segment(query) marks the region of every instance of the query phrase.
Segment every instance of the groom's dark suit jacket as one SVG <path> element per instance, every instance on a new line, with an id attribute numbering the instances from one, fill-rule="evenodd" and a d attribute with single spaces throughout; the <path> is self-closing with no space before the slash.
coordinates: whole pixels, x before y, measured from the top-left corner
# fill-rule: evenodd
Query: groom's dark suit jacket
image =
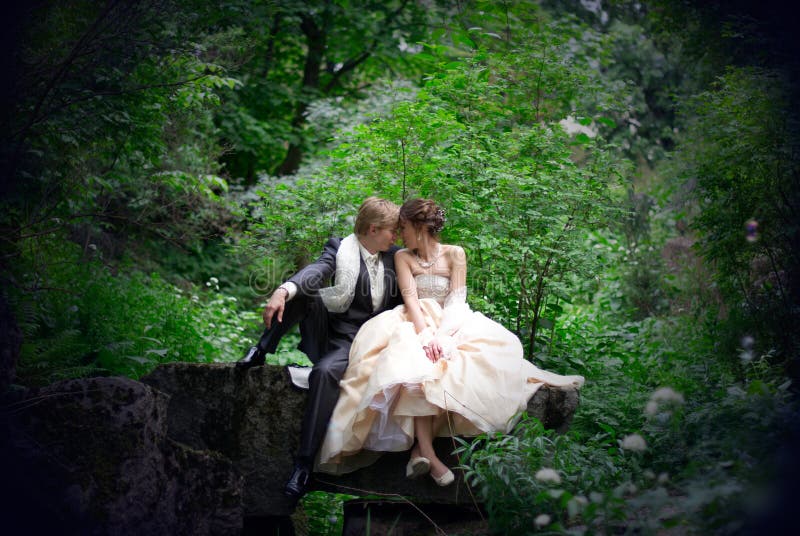
<path id="1" fill-rule="evenodd" d="M 308 297 L 314 302 L 313 310 L 302 330 L 303 340 L 301 347 L 315 363 L 315 353 L 325 354 L 313 348 L 324 348 L 326 340 L 329 345 L 338 346 L 337 342 L 351 342 L 358 330 L 368 319 L 403 302 L 399 291 L 394 262 L 394 253 L 401 248 L 393 246 L 387 251 L 381 253 L 384 269 L 384 295 L 380 306 L 373 310 L 368 271 L 364 262 L 360 257 L 360 269 L 352 303 L 344 313 L 332 313 L 325 310 L 318 293 L 319 289 L 330 284 L 336 268 L 336 254 L 341 243 L 342 238 L 332 238 L 327 241 L 319 258 L 299 271 L 288 280 L 298 287 L 298 296 Z"/>

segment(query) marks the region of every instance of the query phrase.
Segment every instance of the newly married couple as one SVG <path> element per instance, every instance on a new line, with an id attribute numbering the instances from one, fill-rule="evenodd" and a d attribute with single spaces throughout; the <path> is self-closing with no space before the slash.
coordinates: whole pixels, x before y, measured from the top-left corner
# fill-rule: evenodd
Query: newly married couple
<path id="1" fill-rule="evenodd" d="M 429 199 L 409 199 L 400 208 L 388 201 L 371 196 L 359 207 L 354 233 L 343 239 L 329 239 L 319 259 L 299 271 L 273 293 L 262 315 L 267 329 L 256 347 L 237 363 L 238 368 L 264 364 L 264 354 L 274 352 L 281 336 L 299 321 L 301 336 L 300 347 L 314 364 L 309 377 L 309 394 L 294 470 L 285 487 L 285 494 L 296 501 L 305 493 L 312 470 L 336 474 L 349 472 L 372 463 L 382 452 L 412 450 L 405 474 L 412 479 L 428 473 L 440 487 L 454 482 L 453 472 L 437 457 L 432 444 L 434 437 L 455 435 L 470 436 L 489 431 L 507 431 L 540 385 L 577 386 L 584 384 L 581 376 L 562 376 L 541 370 L 524 359 L 520 340 L 503 326 L 470 309 L 466 302 L 466 255 L 460 246 L 442 244 L 438 238 L 444 224 L 444 211 Z M 394 246 L 399 230 L 405 249 Z M 333 277 L 333 286 L 323 287 Z"/>

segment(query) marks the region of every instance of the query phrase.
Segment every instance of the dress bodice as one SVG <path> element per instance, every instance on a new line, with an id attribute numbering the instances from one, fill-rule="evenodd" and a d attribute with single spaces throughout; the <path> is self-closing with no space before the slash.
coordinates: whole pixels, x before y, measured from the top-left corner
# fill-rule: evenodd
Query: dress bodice
<path id="1" fill-rule="evenodd" d="M 414 277 L 417 289 L 418 299 L 429 298 L 435 299 L 442 306 L 450 290 L 450 278 L 446 276 L 431 274 L 420 274 Z"/>

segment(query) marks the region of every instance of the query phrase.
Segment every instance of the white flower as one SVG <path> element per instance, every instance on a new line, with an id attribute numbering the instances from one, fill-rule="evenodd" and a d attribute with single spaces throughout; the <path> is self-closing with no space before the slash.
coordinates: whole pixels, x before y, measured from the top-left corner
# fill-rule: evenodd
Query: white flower
<path id="1" fill-rule="evenodd" d="M 567 502 L 567 512 L 570 518 L 573 518 L 579 514 L 584 507 L 576 501 L 574 497 Z"/>
<path id="2" fill-rule="evenodd" d="M 658 414 L 660 409 L 661 404 L 669 405 L 673 404 L 680 405 L 684 403 L 684 398 L 682 394 L 677 392 L 669 387 L 661 387 L 652 393 L 648 402 L 645 407 L 644 413 L 649 416 L 654 416 Z M 667 416 L 668 417 L 670 413 L 668 411 Z"/>
<path id="3" fill-rule="evenodd" d="M 623 438 L 621 445 L 623 449 L 632 451 L 637 452 L 641 452 L 645 451 L 647 447 L 646 442 L 642 436 L 638 434 L 632 434 Z"/>
<path id="4" fill-rule="evenodd" d="M 535 475 L 536 479 L 542 482 L 552 482 L 557 484 L 561 482 L 561 478 L 557 471 L 551 468 L 541 468 Z"/>
<path id="5" fill-rule="evenodd" d="M 743 389 L 737 385 L 733 385 L 727 388 L 728 395 L 736 398 L 744 398 L 747 394 L 744 389 Z"/>
<path id="6" fill-rule="evenodd" d="M 653 392 L 650 398 L 651 401 L 658 402 L 674 402 L 680 404 L 684 404 L 684 398 L 682 394 L 675 391 L 669 387 L 662 387 Z"/>
<path id="7" fill-rule="evenodd" d="M 665 472 L 663 472 L 658 475 L 657 482 L 660 484 L 664 484 L 669 481 L 669 475 Z"/>
<path id="8" fill-rule="evenodd" d="M 651 470 L 646 468 L 643 472 L 643 476 L 648 479 L 651 480 L 655 479 L 656 477 L 655 473 Z"/>
<path id="9" fill-rule="evenodd" d="M 582 506 L 588 505 L 588 501 L 586 497 L 581 495 L 579 495 L 572 498 L 578 504 Z"/>
<path id="10" fill-rule="evenodd" d="M 534 523 L 537 528 L 541 528 L 550 524 L 551 520 L 551 517 L 547 514 L 540 514 L 535 518 Z"/>
<path id="11" fill-rule="evenodd" d="M 604 494 L 595 491 L 591 491 L 589 495 L 589 499 L 594 503 L 599 503 L 603 502 L 604 498 Z"/>

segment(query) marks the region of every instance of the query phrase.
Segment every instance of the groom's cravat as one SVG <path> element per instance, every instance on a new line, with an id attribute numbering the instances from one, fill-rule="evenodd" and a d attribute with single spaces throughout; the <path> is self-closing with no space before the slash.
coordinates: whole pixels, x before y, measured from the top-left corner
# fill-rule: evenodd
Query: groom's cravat
<path id="1" fill-rule="evenodd" d="M 377 310 L 380 306 L 382 302 L 384 293 L 384 268 L 380 252 L 372 254 L 359 242 L 360 253 L 366 265 L 369 277 L 371 297 L 373 310 Z"/>

